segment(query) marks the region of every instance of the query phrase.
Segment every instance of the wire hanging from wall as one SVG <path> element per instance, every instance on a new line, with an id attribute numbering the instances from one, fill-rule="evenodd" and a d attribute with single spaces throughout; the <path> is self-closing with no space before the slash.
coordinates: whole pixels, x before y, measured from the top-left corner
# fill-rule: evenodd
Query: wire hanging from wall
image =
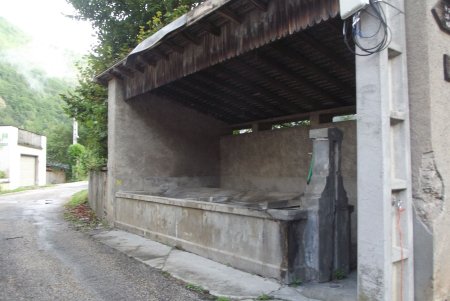
<path id="1" fill-rule="evenodd" d="M 383 3 L 392 7 L 401 13 L 404 13 L 388 2 L 381 0 L 370 0 L 370 5 L 363 10 L 356 12 L 351 19 L 351 24 L 349 19 L 344 20 L 343 25 L 343 31 L 344 41 L 347 47 L 354 55 L 363 56 L 369 56 L 373 54 L 378 53 L 386 49 L 389 45 L 392 39 L 392 35 L 391 30 L 387 22 L 386 14 L 381 4 Z M 369 33 L 364 31 L 361 24 L 361 14 L 367 14 L 379 21 L 378 27 L 375 32 Z M 365 45 L 374 39 L 378 39 L 378 42 L 373 46 Z M 360 51 L 356 51 L 352 46 L 353 43 Z"/>

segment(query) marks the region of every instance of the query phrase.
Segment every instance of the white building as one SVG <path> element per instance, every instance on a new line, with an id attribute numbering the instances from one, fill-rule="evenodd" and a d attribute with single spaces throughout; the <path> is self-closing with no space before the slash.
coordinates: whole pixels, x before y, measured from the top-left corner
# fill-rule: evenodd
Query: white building
<path id="1" fill-rule="evenodd" d="M 23 186 L 46 185 L 46 137 L 11 126 L 0 126 L 0 171 L 5 173 L 6 178 L 0 180 L 1 189 L 14 189 Z"/>

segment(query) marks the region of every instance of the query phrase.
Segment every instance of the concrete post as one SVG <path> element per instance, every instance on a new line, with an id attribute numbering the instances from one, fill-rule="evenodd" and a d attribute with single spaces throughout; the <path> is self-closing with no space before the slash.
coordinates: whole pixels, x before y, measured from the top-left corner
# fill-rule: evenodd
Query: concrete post
<path id="1" fill-rule="evenodd" d="M 119 107 L 125 103 L 123 83 L 120 79 L 115 78 L 109 81 L 108 90 L 108 158 L 106 198 L 105 211 L 105 217 L 109 223 L 113 223 L 115 220 L 115 199 L 116 187 L 118 184 L 116 178 L 116 165 L 120 157 L 117 153 L 117 150 L 121 148 L 117 144 L 121 142 L 117 140 L 119 128 L 117 124 L 121 119 Z"/>
<path id="2" fill-rule="evenodd" d="M 385 10 L 388 24 L 392 33 L 392 41 L 388 48 L 371 56 L 356 56 L 357 99 L 358 203 L 358 300 L 392 301 L 397 300 L 413 300 L 413 274 L 411 200 L 411 184 L 409 132 L 409 115 L 405 47 L 405 36 L 403 6 L 403 0 L 391 1 L 389 6 L 383 2 L 377 3 Z M 367 34 L 376 32 L 380 25 L 379 20 L 373 17 L 373 13 L 361 13 L 361 26 Z M 366 39 L 367 46 L 372 47 L 377 43 L 377 37 Z"/>
<path id="3" fill-rule="evenodd" d="M 340 153 L 342 138 L 342 132 L 335 128 L 323 128 L 310 130 L 310 137 L 313 141 L 313 174 L 311 182 L 306 188 L 304 201 L 311 210 L 309 211 L 306 232 L 309 236 L 305 244 L 306 264 L 311 278 L 322 282 L 331 281 L 334 272 L 339 270 L 346 274 L 349 272 L 350 232 L 350 222 L 348 202 L 340 171 Z"/>

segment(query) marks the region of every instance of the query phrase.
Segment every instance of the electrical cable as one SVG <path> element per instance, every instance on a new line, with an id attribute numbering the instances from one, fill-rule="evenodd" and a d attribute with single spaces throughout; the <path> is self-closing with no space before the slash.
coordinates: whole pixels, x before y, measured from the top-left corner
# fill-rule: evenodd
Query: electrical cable
<path id="1" fill-rule="evenodd" d="M 383 0 L 370 0 L 369 5 L 367 8 L 354 14 L 352 19 L 352 23 L 350 25 L 348 19 L 344 20 L 343 25 L 343 30 L 344 42 L 349 50 L 355 55 L 362 56 L 369 56 L 387 49 L 392 39 L 392 35 L 391 30 L 387 23 L 386 14 L 381 4 L 385 4 L 396 9 L 399 13 L 403 13 L 401 10 L 389 3 Z M 361 24 L 361 14 L 367 14 L 379 21 L 378 29 L 373 33 L 368 34 L 363 32 Z M 380 36 L 380 40 L 375 45 L 370 47 L 366 45 L 363 45 L 365 40 L 373 39 L 374 38 Z M 360 51 L 355 50 L 354 46 L 358 48 Z"/>

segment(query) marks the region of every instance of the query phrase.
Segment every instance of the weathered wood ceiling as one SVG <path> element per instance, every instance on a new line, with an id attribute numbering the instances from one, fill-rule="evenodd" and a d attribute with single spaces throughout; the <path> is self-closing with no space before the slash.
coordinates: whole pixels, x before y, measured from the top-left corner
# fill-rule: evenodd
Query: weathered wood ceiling
<path id="1" fill-rule="evenodd" d="M 150 92 L 170 98 L 187 106 L 231 124 L 242 123 L 276 117 L 355 105 L 356 99 L 354 56 L 347 50 L 340 35 L 341 21 L 336 18 L 310 28 L 304 31 L 203 70 L 158 88 Z"/>

